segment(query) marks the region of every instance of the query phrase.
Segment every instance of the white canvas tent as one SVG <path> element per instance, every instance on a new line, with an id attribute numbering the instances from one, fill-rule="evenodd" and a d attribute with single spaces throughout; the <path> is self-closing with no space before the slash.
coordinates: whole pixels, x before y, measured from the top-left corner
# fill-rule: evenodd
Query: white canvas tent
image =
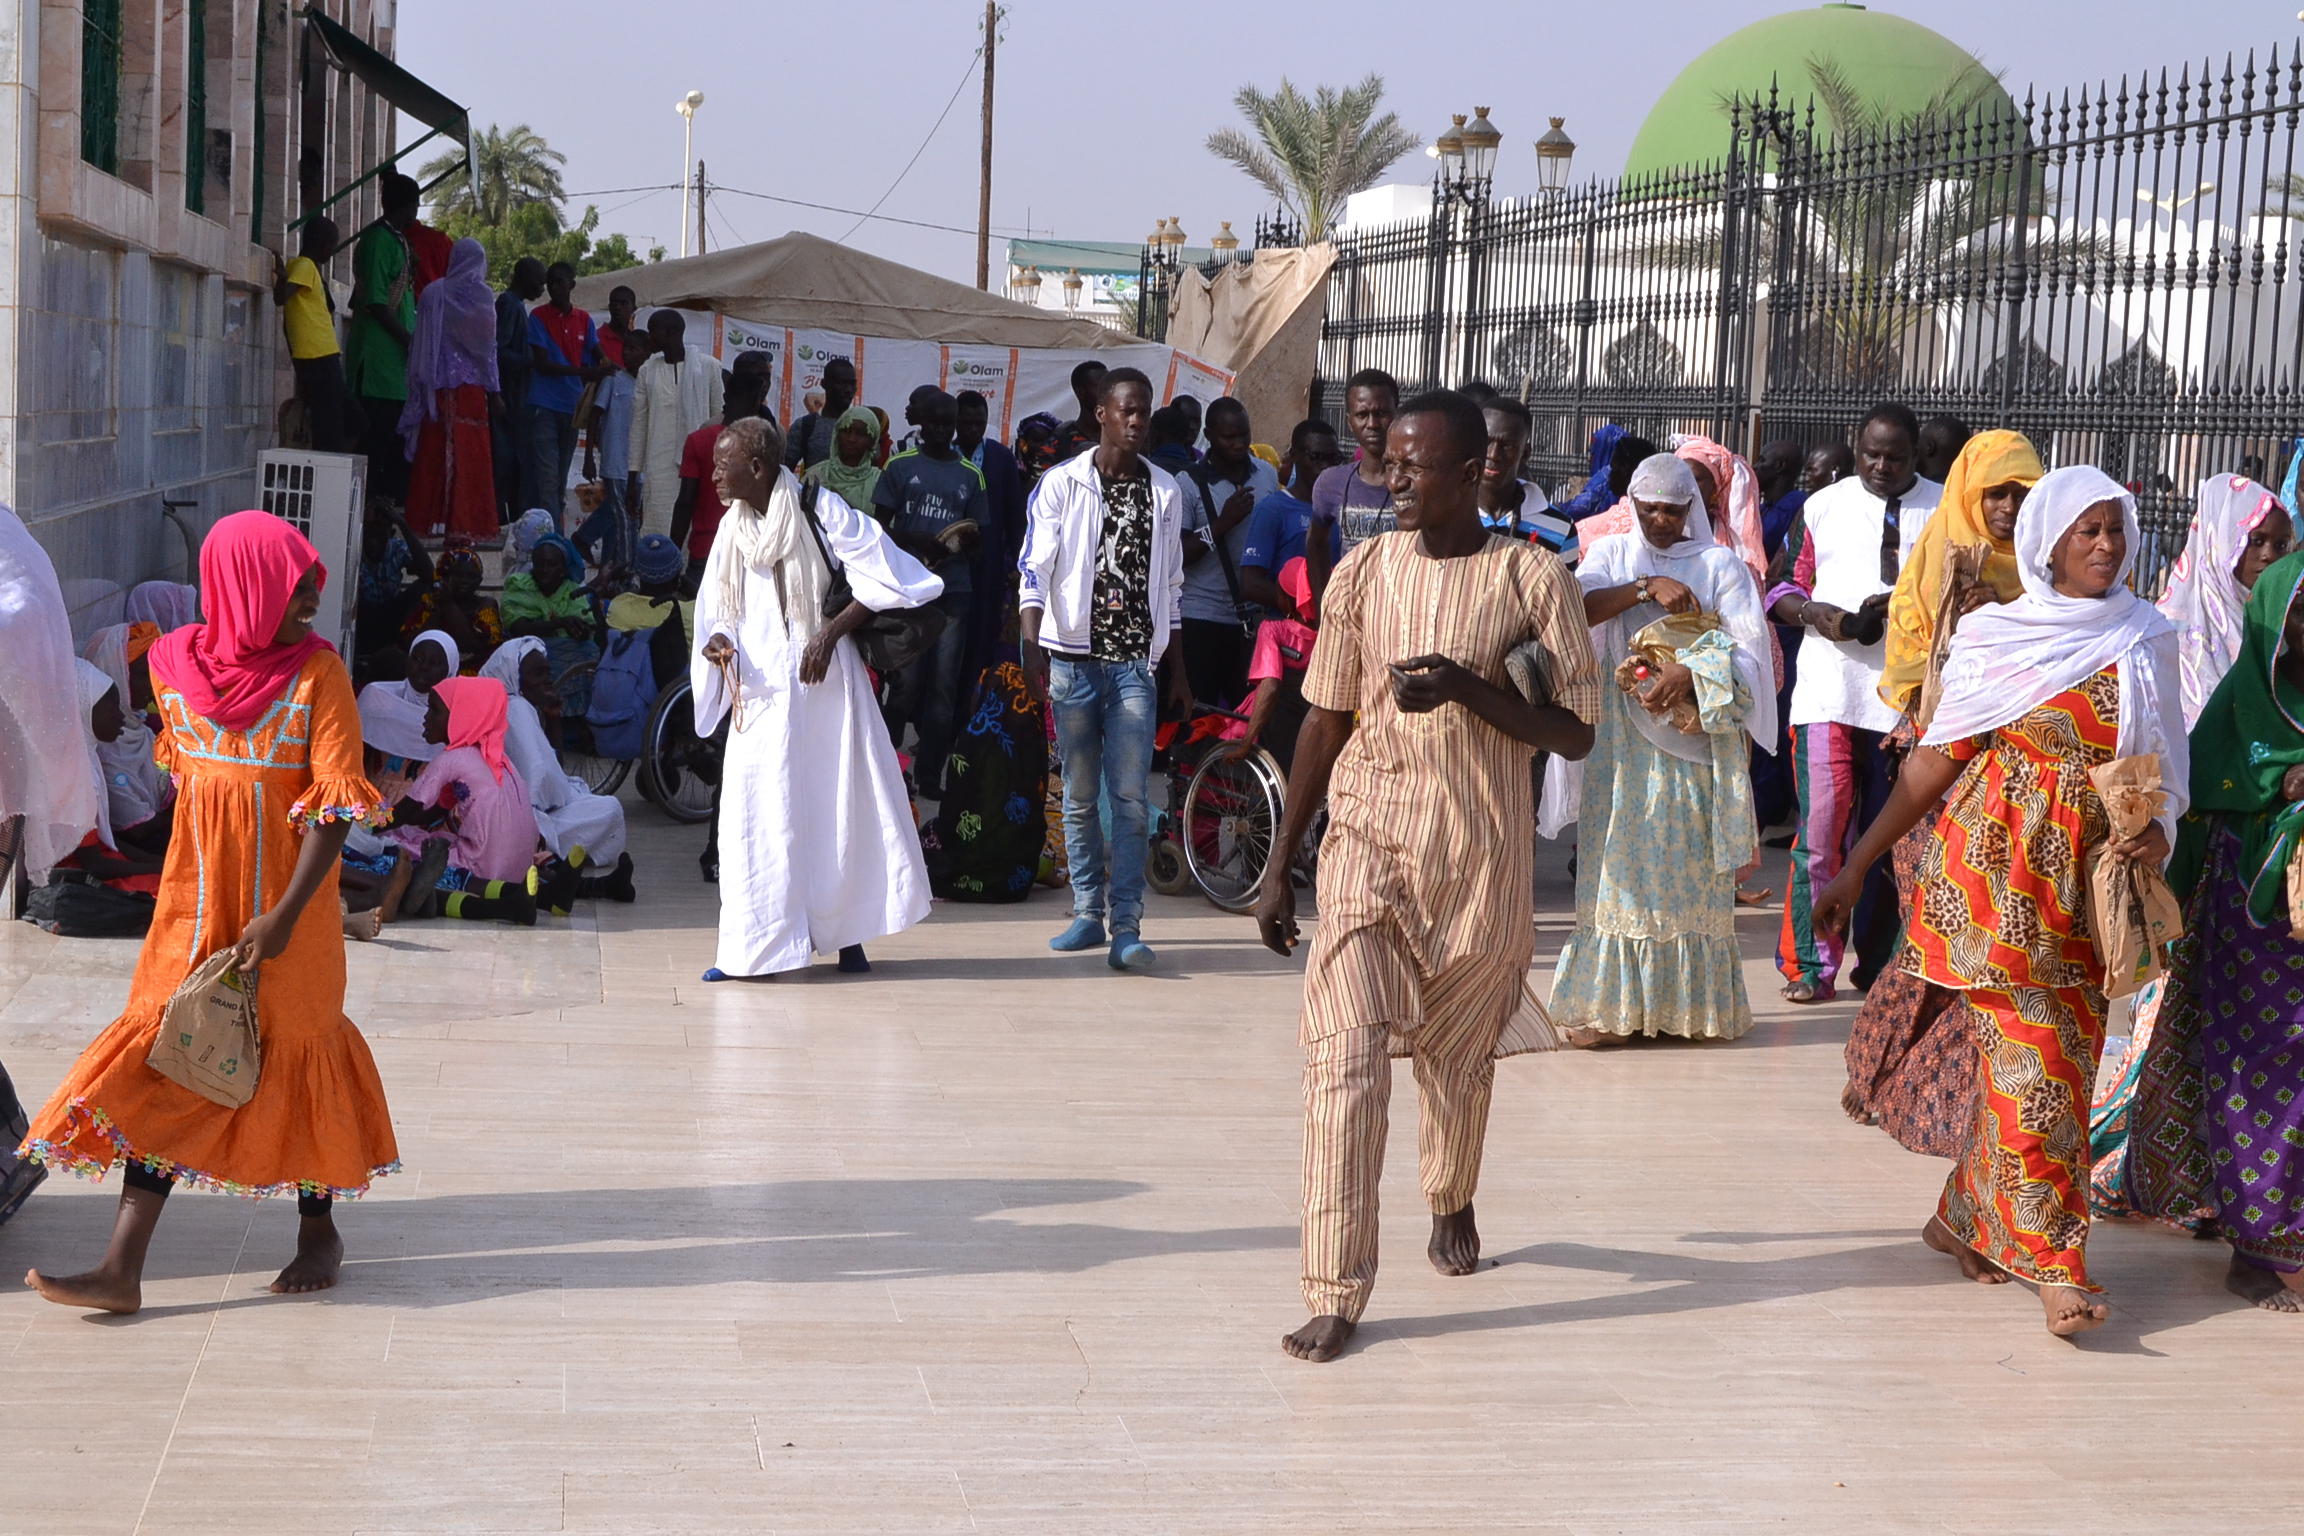
<path id="1" fill-rule="evenodd" d="M 794 421 L 831 358 L 849 357 L 859 369 L 859 399 L 887 411 L 898 424 L 911 389 L 928 382 L 949 390 L 975 389 L 990 401 L 992 434 L 1006 440 L 1023 417 L 1042 410 L 1067 420 L 1076 412 L 1068 378 L 1076 363 L 1092 357 L 1111 366 L 1134 365 L 1151 377 L 1159 402 L 1189 392 L 1205 401 L 1230 391 L 1232 374 L 1165 345 L 1129 337 L 1094 322 L 1015 302 L 805 233 L 792 233 L 780 239 L 581 279 L 574 302 L 605 320 L 610 290 L 630 286 L 643 311 L 662 306 L 688 311 L 690 343 L 711 350 L 726 367 L 742 350 L 766 351 L 777 385 L 771 404 L 779 420 Z"/>

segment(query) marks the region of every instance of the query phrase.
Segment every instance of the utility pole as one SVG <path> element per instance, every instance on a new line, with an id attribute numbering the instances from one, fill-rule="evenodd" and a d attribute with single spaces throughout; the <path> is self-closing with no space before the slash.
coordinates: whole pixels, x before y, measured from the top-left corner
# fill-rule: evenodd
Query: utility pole
<path id="1" fill-rule="evenodd" d="M 989 290 L 989 256 L 993 138 L 995 48 L 998 20 L 997 0 L 986 0 L 984 22 L 979 219 L 976 272 L 976 282 L 980 292 Z"/>
<path id="2" fill-rule="evenodd" d="M 705 162 L 699 158 L 696 165 L 696 251 L 699 256 L 706 252 L 706 199 L 708 190 L 705 173 Z"/>

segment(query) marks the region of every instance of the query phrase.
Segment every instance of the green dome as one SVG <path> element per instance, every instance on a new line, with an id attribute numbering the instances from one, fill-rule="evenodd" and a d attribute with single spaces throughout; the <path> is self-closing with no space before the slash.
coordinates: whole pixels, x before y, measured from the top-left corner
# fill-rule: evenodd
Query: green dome
<path id="1" fill-rule="evenodd" d="M 1781 14 L 1739 30 L 1709 48 L 1679 74 L 1648 114 L 1629 154 L 1626 176 L 1725 159 L 1729 140 L 1725 101 L 1767 94 L 1773 80 L 1784 102 L 1804 110 L 1814 90 L 1807 61 L 1824 59 L 1891 117 L 1919 112 L 1937 96 L 1970 76 L 1985 77 L 1975 56 L 1941 35 L 1910 20 L 1851 4 L 1826 4 L 1818 8 Z M 1986 99 L 2008 103 L 2007 93 L 1994 84 Z"/>

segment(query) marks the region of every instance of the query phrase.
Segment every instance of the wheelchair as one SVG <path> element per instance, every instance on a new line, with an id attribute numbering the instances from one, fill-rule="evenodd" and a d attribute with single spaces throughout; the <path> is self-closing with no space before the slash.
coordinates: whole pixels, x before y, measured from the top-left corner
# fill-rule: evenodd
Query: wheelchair
<path id="1" fill-rule="evenodd" d="M 595 749 L 590 723 L 583 717 L 590 700 L 592 677 L 596 670 L 596 662 L 580 662 L 563 671 L 554 681 L 564 704 L 557 753 L 562 770 L 584 784 L 595 794 L 614 796 L 632 770 L 636 760 L 601 756 Z"/>
<path id="2" fill-rule="evenodd" d="M 1170 811 L 1161 818 L 1148 853 L 1147 883 L 1164 894 L 1180 895 L 1196 889 L 1219 909 L 1239 914 L 1254 908 L 1285 809 L 1286 777 L 1277 758 L 1261 745 L 1236 760 L 1227 749 L 1233 744 L 1213 735 L 1223 719 L 1242 720 L 1244 716 L 1221 710 L 1203 710 L 1192 740 L 1170 747 Z M 1308 885 L 1316 871 L 1317 849 L 1327 821 L 1324 808 L 1314 819 L 1295 864 L 1295 874 Z"/>
<path id="3" fill-rule="evenodd" d="M 685 674 L 662 689 L 645 725 L 636 783 L 642 795 L 678 823 L 697 824 L 709 819 L 724 760 L 727 721 L 710 736 L 700 737 L 695 733 L 691 683 Z"/>

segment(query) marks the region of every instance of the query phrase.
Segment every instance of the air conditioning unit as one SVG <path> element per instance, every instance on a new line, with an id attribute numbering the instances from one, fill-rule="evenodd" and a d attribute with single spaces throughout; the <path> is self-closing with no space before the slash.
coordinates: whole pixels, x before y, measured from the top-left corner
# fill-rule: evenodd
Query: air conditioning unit
<path id="1" fill-rule="evenodd" d="M 258 482 L 261 508 L 289 522 L 317 548 L 327 572 L 314 625 L 315 632 L 334 642 L 348 663 L 352 656 L 365 499 L 366 457 L 298 449 L 270 449 L 258 454 Z"/>

